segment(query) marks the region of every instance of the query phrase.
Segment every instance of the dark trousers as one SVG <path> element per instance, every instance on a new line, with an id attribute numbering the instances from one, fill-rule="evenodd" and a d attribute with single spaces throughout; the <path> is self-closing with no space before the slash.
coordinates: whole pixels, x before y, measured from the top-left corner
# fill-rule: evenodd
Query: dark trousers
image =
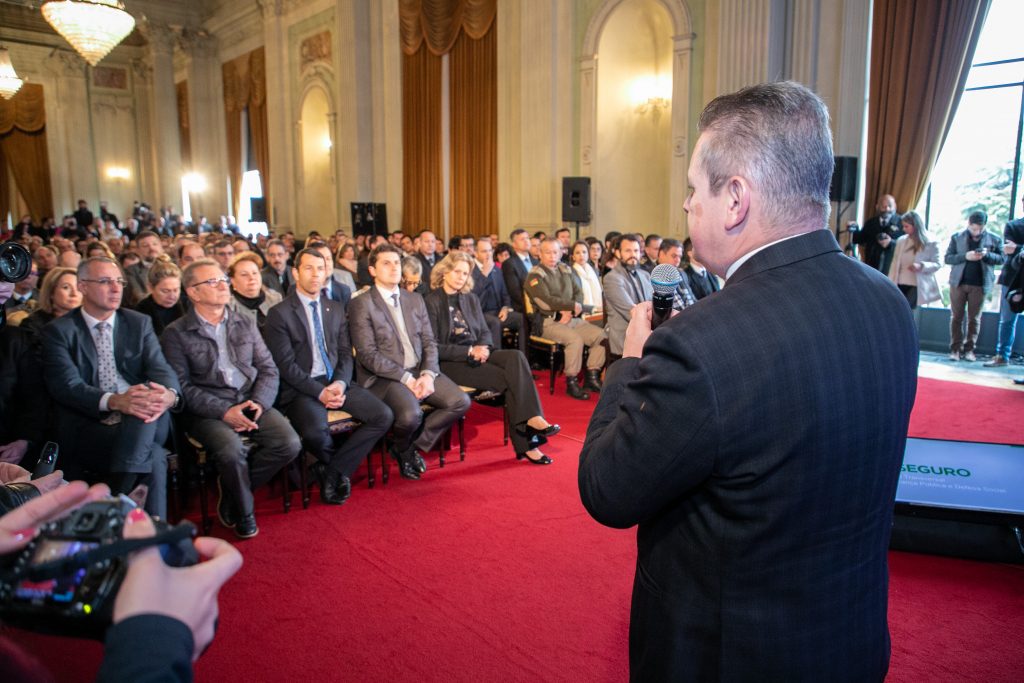
<path id="1" fill-rule="evenodd" d="M 286 418 L 274 408 L 267 408 L 257 421 L 259 428 L 254 431 L 240 434 L 224 421 L 219 419 L 192 417 L 187 426 L 189 434 L 201 443 L 215 463 L 226 495 L 232 499 L 241 515 L 252 514 L 254 509 L 252 490 L 267 483 L 279 471 L 296 457 L 301 449 L 300 439 Z M 242 440 L 242 436 L 247 437 L 254 446 L 251 453 Z"/>
<path id="2" fill-rule="evenodd" d="M 435 408 L 424 417 L 420 403 L 406 386 L 394 380 L 378 377 L 368 389 L 375 396 L 384 402 L 394 414 L 393 431 L 395 449 L 403 452 L 414 446 L 421 451 L 427 452 L 433 448 L 441 435 L 457 420 L 468 411 L 471 402 L 468 396 L 449 378 L 442 374 L 434 379 L 435 392 L 422 401 Z"/>
<path id="3" fill-rule="evenodd" d="M 327 409 L 318 399 L 305 395 L 300 395 L 281 408 L 298 433 L 305 448 L 335 473 L 348 477 L 354 472 L 376 443 L 389 429 L 393 421 L 393 413 L 389 407 L 367 390 L 357 386 L 348 386 L 345 401 L 341 408 L 361 423 L 359 427 L 345 435 L 338 435 L 340 443 L 336 444 L 327 424 Z"/>
<path id="4" fill-rule="evenodd" d="M 983 287 L 975 285 L 961 285 L 950 287 L 951 331 L 951 351 L 967 353 L 974 350 L 979 333 L 985 294 Z M 965 336 L 965 306 L 967 311 L 966 330 Z"/>
<path id="5" fill-rule="evenodd" d="M 913 285 L 909 285 L 899 284 L 898 287 L 902 293 L 903 293 L 909 304 L 911 309 L 915 309 L 917 304 L 917 287 Z"/>
<path id="6" fill-rule="evenodd" d="M 145 506 L 146 512 L 166 519 L 167 451 L 162 447 L 168 438 L 171 417 L 166 412 L 156 421 L 149 423 L 130 415 L 123 415 L 120 424 L 108 425 L 76 413 L 61 411 L 58 416 L 59 425 L 58 432 L 61 450 L 56 467 L 64 470 L 66 480 L 83 479 L 92 483 L 102 481 L 108 484 L 114 494 L 129 493 L 139 484 L 146 484 L 149 490 Z"/>
<path id="7" fill-rule="evenodd" d="M 525 354 L 527 350 L 528 333 L 523 323 L 524 318 L 521 313 L 514 311 L 509 311 L 505 321 L 501 321 L 496 314 L 485 313 L 484 317 L 492 336 L 492 342 L 495 349 L 499 349 L 503 348 L 503 330 L 507 329 L 513 331 L 517 332 L 518 344 L 518 349 Z"/>
<path id="8" fill-rule="evenodd" d="M 443 373 L 459 384 L 480 389 L 505 392 L 506 402 L 513 427 L 521 426 L 534 417 L 543 415 L 540 400 L 525 356 L 517 350 L 498 350 L 492 352 L 487 362 L 476 367 L 472 367 L 466 362 L 441 361 L 441 368 Z M 511 437 L 515 453 L 523 453 L 530 449 L 529 439 L 513 428 Z"/>

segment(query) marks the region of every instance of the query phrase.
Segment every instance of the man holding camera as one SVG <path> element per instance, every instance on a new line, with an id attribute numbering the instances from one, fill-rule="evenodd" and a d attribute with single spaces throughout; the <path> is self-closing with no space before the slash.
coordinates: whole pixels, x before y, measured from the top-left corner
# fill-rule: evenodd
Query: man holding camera
<path id="1" fill-rule="evenodd" d="M 852 233 L 852 243 L 861 247 L 861 257 L 866 264 L 884 273 L 888 272 L 894 250 L 895 242 L 903 233 L 895 199 L 891 194 L 885 194 L 880 197 L 876 206 L 879 213 L 866 221 L 863 227 L 858 230 L 855 223 L 848 223 L 848 227 Z"/>
<path id="2" fill-rule="evenodd" d="M 168 361 L 178 375 L 187 407 L 186 427 L 190 435 L 202 443 L 217 466 L 219 497 L 217 509 L 219 520 L 240 538 L 250 538 L 258 533 L 254 512 L 253 489 L 267 483 L 273 476 L 299 454 L 301 447 L 298 435 L 284 416 L 273 408 L 279 385 L 279 371 L 253 320 L 226 308 L 230 299 L 229 280 L 215 260 L 201 259 L 188 265 L 182 272 L 182 288 L 193 303 L 192 309 L 165 329 L 161 339 Z M 251 440 L 255 446 L 251 455 L 243 436 Z"/>
<path id="3" fill-rule="evenodd" d="M 984 211 L 978 210 L 970 214 L 967 227 L 952 237 L 945 255 L 945 263 L 952 266 L 950 274 L 951 342 L 949 359 L 953 361 L 965 360 L 971 362 L 976 361 L 975 346 L 979 333 L 983 305 L 995 282 L 995 267 L 1003 264 L 1006 260 L 1001 237 L 984 230 L 989 218 Z M 966 306 L 968 316 L 966 336 L 965 331 L 964 310 Z"/>

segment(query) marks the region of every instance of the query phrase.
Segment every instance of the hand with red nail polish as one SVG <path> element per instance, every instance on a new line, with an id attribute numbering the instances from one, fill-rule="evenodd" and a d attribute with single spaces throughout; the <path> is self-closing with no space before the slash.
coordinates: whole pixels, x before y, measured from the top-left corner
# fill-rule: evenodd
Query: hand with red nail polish
<path id="1" fill-rule="evenodd" d="M 0 555 L 18 550 L 34 538 L 40 526 L 47 522 L 64 517 L 72 510 L 84 504 L 110 495 L 108 487 L 102 484 L 91 487 L 79 481 L 49 491 L 0 517 Z"/>

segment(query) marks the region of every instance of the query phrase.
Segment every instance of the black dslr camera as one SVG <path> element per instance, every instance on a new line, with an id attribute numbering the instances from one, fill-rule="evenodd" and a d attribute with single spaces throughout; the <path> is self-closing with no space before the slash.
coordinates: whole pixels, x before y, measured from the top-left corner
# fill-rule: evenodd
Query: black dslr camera
<path id="1" fill-rule="evenodd" d="M 25 247 L 18 243 L 11 241 L 0 244 L 0 282 L 16 283 L 27 278 L 31 270 L 32 261 L 30 253 Z"/>
<path id="2" fill-rule="evenodd" d="M 42 633 L 102 640 L 112 620 L 114 602 L 128 567 L 128 553 L 157 544 L 166 564 L 179 567 L 194 565 L 200 560 L 191 540 L 196 534 L 196 526 L 186 521 L 172 527 L 163 522 L 155 521 L 157 532 L 154 537 L 126 540 L 122 538 L 126 515 L 137 506 L 127 496 L 117 496 L 86 504 L 63 519 L 45 525 L 38 536 L 20 552 L 4 557 L 0 575 L 0 621 L 8 625 Z"/>

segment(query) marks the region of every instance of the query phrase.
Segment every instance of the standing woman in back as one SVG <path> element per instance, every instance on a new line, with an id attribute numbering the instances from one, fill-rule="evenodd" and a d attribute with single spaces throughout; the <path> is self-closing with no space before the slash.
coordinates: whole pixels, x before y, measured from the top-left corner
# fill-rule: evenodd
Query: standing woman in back
<path id="1" fill-rule="evenodd" d="M 904 234 L 897 240 L 892 261 L 887 276 L 896 284 L 907 299 L 911 309 L 942 299 L 935 273 L 940 267 L 937 243 L 931 240 L 920 216 L 913 210 L 903 215 L 901 220 Z"/>

